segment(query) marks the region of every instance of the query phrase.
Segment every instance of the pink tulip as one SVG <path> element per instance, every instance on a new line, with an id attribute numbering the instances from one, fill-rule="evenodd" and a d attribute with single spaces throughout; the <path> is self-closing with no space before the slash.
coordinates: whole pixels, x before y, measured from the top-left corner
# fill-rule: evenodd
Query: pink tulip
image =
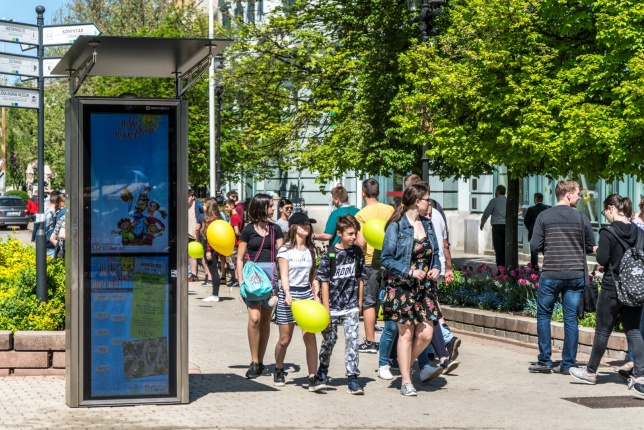
<path id="1" fill-rule="evenodd" d="M 533 282 L 537 280 L 538 278 L 539 277 L 535 274 L 532 274 L 530 278 Z"/>

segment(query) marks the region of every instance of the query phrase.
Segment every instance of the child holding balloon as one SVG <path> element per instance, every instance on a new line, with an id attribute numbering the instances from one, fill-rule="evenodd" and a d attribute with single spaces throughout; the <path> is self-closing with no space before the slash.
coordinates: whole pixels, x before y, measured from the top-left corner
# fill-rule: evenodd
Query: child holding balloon
<path id="1" fill-rule="evenodd" d="M 362 308 L 364 281 L 366 275 L 364 255 L 362 249 L 355 244 L 360 226 L 357 220 L 351 215 L 339 216 L 336 225 L 336 230 L 340 240 L 334 247 L 323 254 L 316 278 L 321 283 L 322 301 L 329 314 L 331 324 L 322 332 L 323 338 L 319 356 L 320 363 L 317 374 L 324 384 L 328 384 L 328 370 L 333 349 L 338 339 L 337 326 L 341 324 L 344 330 L 345 340 L 345 358 L 346 374 L 348 378 L 348 392 L 357 395 L 364 395 L 364 390 L 357 380 L 359 373 L 359 345 L 358 341 L 359 329 L 359 319 Z"/>
<path id="2" fill-rule="evenodd" d="M 285 385 L 284 361 L 287 348 L 291 341 L 294 329 L 295 321 L 291 307 L 292 301 L 303 300 L 318 300 L 319 283 L 315 278 L 315 249 L 312 239 L 312 230 L 311 223 L 317 222 L 301 212 L 292 215 L 288 221 L 288 228 L 284 245 L 279 249 L 276 257 L 278 264 L 281 282 L 278 294 L 278 299 L 276 311 L 276 320 L 279 327 L 279 338 L 275 348 L 275 362 L 274 385 L 280 387 Z M 306 350 L 306 356 L 309 378 L 309 391 L 326 390 L 326 386 L 320 378 L 316 376 L 317 364 L 317 347 L 315 335 L 302 329 L 303 339 Z"/>

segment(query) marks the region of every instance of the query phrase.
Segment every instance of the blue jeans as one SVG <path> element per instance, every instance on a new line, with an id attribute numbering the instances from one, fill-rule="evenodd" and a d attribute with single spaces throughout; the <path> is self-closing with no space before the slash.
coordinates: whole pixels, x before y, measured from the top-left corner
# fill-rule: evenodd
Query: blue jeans
<path id="1" fill-rule="evenodd" d="M 379 341 L 379 367 L 384 366 L 389 364 L 389 359 L 394 341 L 398 333 L 398 329 L 396 323 L 392 321 L 384 321 L 384 328 Z"/>
<path id="2" fill-rule="evenodd" d="M 557 298 L 561 293 L 564 324 L 564 340 L 561 366 L 562 370 L 575 366 L 579 335 L 578 331 L 577 308 L 584 286 L 584 278 L 568 279 L 547 279 L 541 278 L 537 296 L 537 328 L 539 351 L 538 362 L 551 367 L 552 363 L 551 355 L 552 349 L 550 324 L 554 307 Z"/>

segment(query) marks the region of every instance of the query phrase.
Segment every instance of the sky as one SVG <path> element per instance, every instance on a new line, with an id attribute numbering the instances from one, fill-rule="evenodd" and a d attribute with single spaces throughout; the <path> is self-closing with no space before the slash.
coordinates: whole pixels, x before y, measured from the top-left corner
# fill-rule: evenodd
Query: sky
<path id="1" fill-rule="evenodd" d="M 37 16 L 35 9 L 39 4 L 45 7 L 44 19 L 45 25 L 51 24 L 51 18 L 55 11 L 65 4 L 67 0 L 21 0 L 17 1 L 13 0 L 0 0 L 0 19 L 7 20 L 12 20 L 18 22 L 29 24 L 36 24 Z"/>

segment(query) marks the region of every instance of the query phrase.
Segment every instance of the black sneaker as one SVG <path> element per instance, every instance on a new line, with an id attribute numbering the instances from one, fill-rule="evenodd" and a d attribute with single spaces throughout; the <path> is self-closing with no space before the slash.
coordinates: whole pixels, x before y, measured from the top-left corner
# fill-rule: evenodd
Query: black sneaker
<path id="1" fill-rule="evenodd" d="M 551 368 L 553 373 L 555 373 L 565 375 L 570 375 L 570 368 L 563 369 L 561 366 L 561 365 L 557 366 L 554 366 Z M 575 367 L 577 366 L 573 366 L 571 367 Z"/>
<path id="2" fill-rule="evenodd" d="M 282 387 L 286 385 L 285 378 L 288 374 L 286 371 L 285 373 L 283 369 L 281 369 L 275 368 L 274 377 L 274 386 L 278 387 Z"/>
<path id="3" fill-rule="evenodd" d="M 357 395 L 362 395 L 364 394 L 364 390 L 360 384 L 358 382 L 356 377 L 350 377 L 348 383 L 348 391 L 350 394 Z"/>
<path id="4" fill-rule="evenodd" d="M 617 372 L 620 379 L 621 379 L 626 382 L 628 382 L 630 378 L 634 376 L 634 368 L 632 368 L 629 370 L 621 369 Z"/>
<path id="5" fill-rule="evenodd" d="M 448 374 L 457 368 L 459 364 L 458 362 L 449 360 L 448 358 L 441 363 L 440 364 L 440 365 L 443 369 L 443 374 Z"/>
<path id="6" fill-rule="evenodd" d="M 446 344 L 446 348 L 447 348 L 449 354 L 448 357 L 450 361 L 455 361 L 459 354 L 458 351 L 459 346 L 460 348 L 461 340 L 455 336 L 453 336 L 451 340 Z"/>
<path id="7" fill-rule="evenodd" d="M 644 377 L 640 377 L 638 378 L 632 377 L 629 381 L 628 390 L 633 389 L 637 395 L 642 396 L 644 397 Z"/>
<path id="8" fill-rule="evenodd" d="M 310 392 L 315 392 L 328 389 L 327 388 L 327 386 L 325 382 L 317 375 L 316 375 L 312 377 L 309 377 L 309 388 L 308 388 Z"/>
<path id="9" fill-rule="evenodd" d="M 399 366 L 397 358 L 392 358 L 394 359 L 389 359 L 389 361 L 390 369 L 395 370 L 399 370 Z"/>
<path id="10" fill-rule="evenodd" d="M 374 331 L 377 332 L 381 332 L 385 329 L 381 326 L 379 326 L 376 324 L 374 328 Z"/>
<path id="11" fill-rule="evenodd" d="M 255 362 L 251 362 L 249 368 L 246 373 L 246 378 L 251 379 L 253 379 L 261 375 L 265 367 L 263 364 Z"/>
<path id="12" fill-rule="evenodd" d="M 230 280 L 226 285 L 231 288 L 240 286 L 239 285 L 239 282 L 236 280 Z"/>
<path id="13" fill-rule="evenodd" d="M 374 354 L 378 353 L 378 347 L 379 347 L 378 343 L 374 342 L 368 342 L 365 338 L 364 342 L 359 345 L 359 352 L 362 353 L 369 353 Z"/>
<path id="14" fill-rule="evenodd" d="M 328 372 L 328 368 L 327 367 L 319 366 L 316 376 L 325 386 L 329 384 Z"/>
<path id="15" fill-rule="evenodd" d="M 529 372 L 534 373 L 551 373 L 552 371 L 553 366 L 551 365 L 547 365 L 537 362 L 529 366 Z"/>

